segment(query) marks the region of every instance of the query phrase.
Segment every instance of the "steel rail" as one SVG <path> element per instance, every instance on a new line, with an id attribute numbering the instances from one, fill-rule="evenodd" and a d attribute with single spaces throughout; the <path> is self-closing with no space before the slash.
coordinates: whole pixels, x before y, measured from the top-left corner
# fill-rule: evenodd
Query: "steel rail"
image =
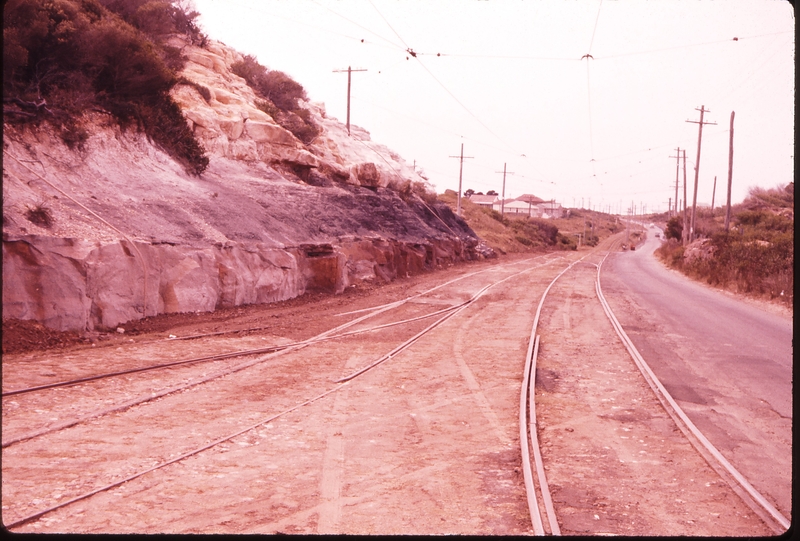
<path id="1" fill-rule="evenodd" d="M 417 341 L 425 334 L 443 322 L 474 303 L 490 288 L 514 277 L 539 267 L 531 267 L 488 285 L 480 290 L 468 300 L 461 304 L 438 312 L 450 312 L 420 333 L 407 340 L 392 352 L 391 356 L 384 355 L 378 362 L 372 363 L 351 376 L 338 380 L 336 386 L 277 414 L 273 415 L 236 432 L 222 437 L 200 447 L 184 453 L 163 463 L 133 474 L 123 479 L 93 490 L 12 522 L 4 525 L 8 529 L 15 528 L 40 518 L 45 515 L 54 511 L 112 489 L 157 470 L 178 462 L 212 448 L 219 444 L 230 440 L 323 398 L 343 388 L 360 375 L 384 362 Z M 368 315 L 358 319 L 367 319 Z"/>
<path id="2" fill-rule="evenodd" d="M 409 297 L 405 300 L 410 300 L 416 298 L 421 295 L 426 294 L 457 281 L 485 272 L 494 268 L 504 268 L 522 263 L 526 263 L 540 257 L 544 258 L 550 254 L 546 254 L 543 256 L 538 256 L 518 261 L 511 262 L 506 264 L 495 267 L 490 267 L 461 276 L 427 290 L 423 293 Z M 386 306 L 385 304 L 337 314 L 337 316 L 341 316 L 354 314 L 371 311 Z M 546 260 L 544 264 L 551 262 L 553 260 Z"/>
<path id="3" fill-rule="evenodd" d="M 596 287 L 597 295 L 604 310 L 612 325 L 642 374 L 653 390 L 664 408 L 674 420 L 679 418 L 696 440 L 689 438 L 690 442 L 696 447 L 700 444 L 718 463 L 726 471 L 730 474 L 756 503 L 785 529 L 776 533 L 782 533 L 791 526 L 790 521 L 781 513 L 756 489 L 745 478 L 716 448 L 695 425 L 666 389 L 646 362 L 633 343 L 612 311 L 603 294 L 600 282 L 601 269 L 606 257 L 597 267 Z M 698 449 L 702 456 L 706 457 L 702 450 Z"/>
<path id="4" fill-rule="evenodd" d="M 534 390 L 536 365 L 540 340 L 539 334 L 536 337 L 530 372 L 533 376 L 530 378 L 529 389 L 530 435 L 537 475 L 540 485 L 540 489 L 547 516 L 551 534 L 560 536 L 561 532 L 557 519 L 548 483 L 546 477 L 540 448 L 538 439 Z"/>
<path id="5" fill-rule="evenodd" d="M 533 390 L 535 383 L 535 373 L 533 367 L 535 346 L 538 354 L 538 340 L 536 333 L 543 305 L 548 293 L 557 280 L 576 264 L 586 258 L 588 253 L 579 259 L 571 263 L 552 280 L 541 296 L 534 319 L 525 360 L 523 377 L 520 394 L 520 446 L 522 454 L 522 461 L 523 475 L 526 488 L 528 506 L 535 535 L 545 535 L 541 514 L 536 496 L 531 465 L 529 444 L 534 450 L 534 455 L 539 455 L 538 462 L 542 462 L 536 434 L 536 426 Z M 540 490 L 551 530 L 554 535 L 560 535 L 560 533 L 544 471 L 537 468 Z M 529 401 L 528 396 L 530 391 L 531 420 L 529 428 L 527 418 Z M 529 429 L 531 434 L 529 439 Z"/>
<path id="6" fill-rule="evenodd" d="M 336 382 L 345 382 L 390 359 L 408 347 L 431 330 L 451 317 L 472 304 L 489 289 L 512 278 L 540 267 L 534 266 L 529 268 L 525 269 L 484 287 L 480 290 L 472 297 L 463 303 L 438 312 L 453 310 L 453 311 L 435 322 L 400 346 L 396 348 L 376 361 L 350 375 L 340 379 Z"/>
<path id="7" fill-rule="evenodd" d="M 193 379 L 187 383 L 176 386 L 145 396 L 133 399 L 109 408 L 87 414 L 77 418 L 45 427 L 2 442 L 0 448 L 6 448 L 12 445 L 64 429 L 114 413 L 122 411 L 134 406 L 152 401 L 158 398 L 237 372 L 287 353 L 309 346 L 326 337 L 334 334 L 379 314 L 388 311 L 419 297 L 467 277 L 491 269 L 487 269 L 454 279 L 412 296 L 382 305 L 371 312 L 322 333 L 304 342 L 300 342 L 295 345 L 290 345 L 283 349 L 269 353 L 264 357 L 243 362 L 208 375 Z M 545 265 L 551 261 L 547 261 L 539 265 L 520 271 L 525 272 Z M 515 262 L 500 267 L 505 268 L 520 262 Z M 515 273 L 507 278 L 515 276 L 520 273 Z M 536 258 L 529 258 L 526 262 Z"/>
<path id="8" fill-rule="evenodd" d="M 337 383 L 342 383 L 347 382 L 390 359 L 409 347 L 423 336 L 442 323 L 470 305 L 474 302 L 488 289 L 493 285 L 489 285 L 481 289 L 478 293 L 468 300 L 447 311 L 450 312 L 427 327 L 402 344 L 372 363 L 364 367 L 349 375 L 334 381 Z"/>
<path id="9" fill-rule="evenodd" d="M 387 326 L 403 324 L 421 319 L 419 318 L 403 321 L 359 331 L 323 338 L 316 337 L 305 340 L 284 345 L 253 349 L 177 361 L 132 369 L 101 374 L 4 392 L 0 396 L 4 397 L 77 384 L 112 377 L 194 363 L 214 361 L 243 356 L 274 352 L 298 345 L 308 345 L 327 340 L 382 328 Z M 491 268 L 485 269 L 461 276 L 415 295 L 400 300 L 369 308 L 337 314 L 339 316 L 367 312 L 383 311 L 387 308 L 392 308 L 441 288 L 452 283 L 487 271 Z M 231 331 L 225 331 L 171 338 L 166 340 L 187 340 L 238 332 L 248 332 L 254 330 L 263 330 L 269 327 L 261 327 L 250 329 L 242 329 Z M 442 311 L 429 314 L 420 318 L 431 317 L 436 315 Z M 519 261 L 500 266 L 505 267 L 519 263 Z M 162 340 L 154 340 L 140 343 L 156 343 Z M 536 258 L 529 258 L 520 262 L 527 262 Z"/>
<path id="10" fill-rule="evenodd" d="M 452 306 L 427 314 L 408 319 L 343 333 L 320 338 L 316 338 L 285 344 L 232 352 L 202 357 L 194 358 L 106 373 L 26 388 L 3 392 L 2 397 L 11 396 L 55 388 L 63 387 L 124 375 L 173 367 L 188 364 L 216 361 L 230 358 L 274 352 L 301 345 L 309 345 L 373 331 L 389 327 L 402 325 L 433 317 L 439 314 L 456 308 L 458 306 Z"/>
<path id="11" fill-rule="evenodd" d="M 190 381 L 187 383 L 176 386 L 122 403 L 107 409 L 95 412 L 32 432 L 2 442 L 0 448 L 6 448 L 17 443 L 71 427 L 113 413 L 125 410 L 136 405 L 149 402 L 161 397 L 240 371 L 283 354 L 301 349 L 311 344 L 310 339 L 306 343 L 300 343 L 282 350 L 270 353 L 266 356 L 243 362 L 236 365 Z M 387 305 L 380 309 L 350 321 L 319 334 L 313 339 L 320 339 L 336 333 L 405 303 L 407 298 Z"/>

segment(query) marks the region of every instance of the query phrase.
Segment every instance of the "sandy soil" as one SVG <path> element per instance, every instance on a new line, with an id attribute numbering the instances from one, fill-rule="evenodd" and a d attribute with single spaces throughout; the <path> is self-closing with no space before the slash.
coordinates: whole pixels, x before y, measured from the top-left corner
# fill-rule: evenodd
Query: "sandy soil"
<path id="1" fill-rule="evenodd" d="M 530 327 L 541 294 L 554 275 L 583 253 L 561 253 L 463 265 L 368 290 L 354 289 L 339 297 L 314 297 L 211 314 L 168 316 L 125 326 L 126 333 L 95 337 L 95 343 L 3 355 L 3 391 L 109 370 L 289 342 L 311 337 L 360 316 L 349 312 L 401 299 L 464 275 L 461 280 L 362 323 L 362 327 L 404 319 L 462 302 L 486 285 L 528 268 L 533 270 L 507 280 L 402 353 L 343 386 L 334 381 L 381 357 L 432 322 L 427 320 L 320 343 L 297 351 L 193 365 L 3 399 L 3 441 L 187 384 L 250 362 L 252 366 L 116 412 L 11 445 L 3 449 L 2 516 L 5 524 L 116 481 L 272 417 L 325 392 L 338 390 L 210 449 L 53 512 L 14 530 L 19 532 L 174 533 L 532 534 L 520 469 L 518 413 L 519 386 Z M 673 426 L 616 339 L 593 293 L 593 265 L 580 264 L 556 285 L 543 313 L 537 395 L 543 453 L 563 534 L 762 535 L 770 533 L 715 475 Z M 168 339 L 229 330 L 238 332 L 186 340 Z"/>

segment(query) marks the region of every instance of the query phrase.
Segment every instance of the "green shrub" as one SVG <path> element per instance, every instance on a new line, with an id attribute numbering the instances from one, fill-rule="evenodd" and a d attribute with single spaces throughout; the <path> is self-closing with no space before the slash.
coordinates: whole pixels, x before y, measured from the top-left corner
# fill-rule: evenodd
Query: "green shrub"
<path id="1" fill-rule="evenodd" d="M 178 82 L 174 71 L 163 59 L 172 57 L 174 63 L 175 51 L 162 48 L 158 43 L 124 20 L 138 21 L 152 32 L 164 30 L 153 14 L 170 12 L 173 23 L 182 17 L 191 22 L 191 14 L 178 15 L 180 8 L 165 0 L 105 1 L 106 5 L 120 11 L 122 18 L 109 11 L 97 0 L 9 0 L 4 6 L 4 102 L 17 106 L 5 111 L 4 117 L 20 122 L 50 122 L 68 146 L 79 146 L 88 136 L 77 120 L 84 111 L 101 108 L 111 113 L 123 128 L 134 125 L 144 130 L 147 135 L 194 173 L 202 172 L 209 161 L 189 130 L 179 108 L 169 96 L 170 89 Z"/>
<path id="2" fill-rule="evenodd" d="M 682 216 L 674 216 L 667 221 L 666 229 L 664 234 L 665 238 L 670 239 L 681 240 L 683 231 L 683 220 Z"/>
<path id="3" fill-rule="evenodd" d="M 243 78 L 261 99 L 257 99 L 255 103 L 256 107 L 269 115 L 280 125 L 289 131 L 305 144 L 310 144 L 319 134 L 321 130 L 313 121 L 310 111 L 301 107 L 298 101 L 307 99 L 305 89 L 298 83 L 282 72 L 268 69 L 262 65 L 252 55 L 245 55 L 242 60 L 235 63 L 231 66 L 232 72 Z"/>
<path id="4" fill-rule="evenodd" d="M 530 246 L 533 245 L 533 241 L 527 237 L 521 235 L 517 235 L 513 238 L 519 242 L 526 246 Z"/>
<path id="5" fill-rule="evenodd" d="M 256 99 L 255 104 L 256 108 L 269 115 L 274 119 L 277 119 L 279 110 L 271 101 L 267 100 L 262 100 Z"/>
<path id="6" fill-rule="evenodd" d="M 567 236 L 557 232 L 557 245 L 559 249 L 566 250 L 577 250 L 577 245 L 575 240 Z"/>
<path id="7" fill-rule="evenodd" d="M 38 203 L 34 207 L 30 207 L 25 211 L 25 216 L 30 222 L 46 229 L 49 229 L 54 223 L 50 209 L 42 203 Z"/>
<path id="8" fill-rule="evenodd" d="M 510 220 L 506 218 L 498 211 L 484 207 L 481 207 L 481 210 L 488 215 L 493 219 L 499 222 L 504 225 L 509 226 Z"/>

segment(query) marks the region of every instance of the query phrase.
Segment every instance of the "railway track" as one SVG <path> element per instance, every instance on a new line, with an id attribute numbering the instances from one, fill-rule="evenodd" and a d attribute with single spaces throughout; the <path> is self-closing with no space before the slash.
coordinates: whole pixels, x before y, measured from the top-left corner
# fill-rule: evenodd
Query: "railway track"
<path id="1" fill-rule="evenodd" d="M 310 340 L 255 350 L 240 351 L 202 358 L 187 359 L 158 365 L 100 374 L 70 380 L 9 391 L 4 395 L 15 396 L 57 391 L 64 388 L 135 373 L 168 368 L 174 366 L 248 355 L 273 355 L 289 352 L 335 339 L 341 339 L 400 325 L 404 326 L 431 318 L 436 318 L 434 322 L 420 331 L 387 354 L 352 373 L 336 380 L 335 386 L 265 419 L 260 419 L 253 424 L 178 455 L 153 467 L 142 469 L 113 482 L 68 499 L 64 499 L 55 505 L 6 523 L 8 528 L 15 528 L 37 520 L 48 514 L 122 485 L 134 479 L 201 453 L 307 405 L 311 404 L 338 390 L 367 371 L 395 356 L 433 329 L 477 301 L 488 289 L 538 267 L 525 261 L 506 265 L 511 274 L 482 287 L 469 299 L 445 308 L 414 317 L 345 332 L 349 328 L 385 312 L 390 311 L 414 299 L 430 294 L 455 282 L 476 276 L 481 272 L 468 274 L 402 300 L 369 309 L 368 313 L 323 333 Z M 120 413 L 129 409 L 222 377 L 262 363 L 266 359 L 262 356 L 252 360 L 242 363 L 180 386 L 173 387 L 74 419 L 36 431 L 10 438 L 2 444 L 5 448 L 59 432 L 113 413 Z M 542 259 L 539 265 L 550 265 L 552 260 Z"/>
<path id="2" fill-rule="evenodd" d="M 226 384 L 226 389 L 246 384 L 250 380 L 264 381 L 265 374 L 283 374 L 281 381 L 291 381 L 290 390 L 282 391 L 287 395 L 271 406 L 282 406 L 265 415 L 257 407 L 247 414 L 236 412 L 236 419 L 224 417 L 235 410 L 223 402 L 216 407 L 224 410 L 207 418 L 197 414 L 199 418 L 165 429 L 165 432 L 153 442 L 154 448 L 180 432 L 196 436 L 205 426 L 214 425 L 215 431 L 204 434 L 205 437 L 178 439 L 180 445 L 171 445 L 174 453 L 143 467 L 141 461 L 116 460 L 117 470 L 98 468 L 91 487 L 85 486 L 83 490 L 57 490 L 66 493 L 49 500 L 44 495 L 33 500 L 37 509 L 26 512 L 22 507 L 15 507 L 9 518 L 9 510 L 4 506 L 3 517 L 6 528 L 34 532 L 30 528 L 48 520 L 50 516 L 61 516 L 50 520 L 76 520 L 83 517 L 83 509 L 77 515 L 69 513 L 82 502 L 100 510 L 111 495 L 122 496 L 127 485 L 143 486 L 144 480 L 161 471 L 159 478 L 170 478 L 175 486 L 181 483 L 169 471 L 196 462 L 207 464 L 222 451 L 229 452 L 229 447 L 266 436 L 265 429 L 282 423 L 282 431 L 292 426 L 287 419 L 296 418 L 295 412 L 312 410 L 324 417 L 328 410 L 341 411 L 349 401 L 357 401 L 359 394 L 369 389 L 376 377 L 385 384 L 386 370 L 375 371 L 381 365 L 397 358 L 401 365 L 392 362 L 389 371 L 407 363 L 420 355 L 414 355 L 416 344 L 426 341 L 435 332 L 452 334 L 452 325 L 460 313 L 464 322 L 457 333 L 454 346 L 457 354 L 465 326 L 488 306 L 480 303 L 488 294 L 501 295 L 505 284 L 516 284 L 527 273 L 545 267 L 558 275 L 549 282 L 536 282 L 541 290 L 529 338 L 523 342 L 526 349 L 523 363 L 518 363 L 518 373 L 524 373 L 519 389 L 519 442 L 523 442 L 516 453 L 521 453 L 521 485 L 524 483 L 530 522 L 520 532 L 525 534 L 525 528 L 537 535 L 561 535 L 557 503 L 554 503 L 545 474 L 545 466 L 537 435 L 535 387 L 536 362 L 541 342 L 538 327 L 543 307 L 547 301 L 547 294 L 558 280 L 578 266 L 597 266 L 596 293 L 613 324 L 613 315 L 601 295 L 600 272 L 603 255 L 618 248 L 618 243 L 606 243 L 601 249 L 563 263 L 560 258 L 529 260 L 492 268 L 502 276 L 480 276 L 491 269 L 470 273 L 395 302 L 340 314 L 341 317 L 356 317 L 307 340 L 148 365 L 4 392 L 4 402 L 8 397 L 44 396 L 44 393 L 67 392 L 102 380 L 112 380 L 136 373 L 150 373 L 185 365 L 193 365 L 251 356 L 252 359 L 55 425 L 18 435 L 3 442 L 5 461 L 18 457 L 5 453 L 20 448 L 20 456 L 27 452 L 22 448 L 31 444 L 34 451 L 55 441 L 59 446 L 74 439 L 88 439 L 83 433 L 71 437 L 68 429 L 85 430 L 87 434 L 118 434 L 120 426 L 127 426 L 121 421 L 126 415 L 138 416 L 132 421 L 142 426 L 138 437 L 148 434 L 146 423 L 166 423 L 166 417 L 189 421 L 185 416 L 190 410 L 170 407 L 164 400 L 176 400 L 184 393 L 202 393 L 195 407 L 203 412 L 214 407 L 214 399 L 205 399 L 205 393 L 217 392 Z M 339 438 L 344 430 L 323 429 L 328 435 L 308 439 L 325 451 L 320 459 L 323 465 L 321 488 L 315 489 L 323 503 L 287 514 L 283 519 L 273 518 L 268 524 L 277 528 L 293 526 L 292 520 L 311 520 L 316 515 L 317 533 L 341 532 L 342 493 L 347 488 L 340 472 L 334 475 L 330 471 L 347 469 Z M 494 406 L 477 382 L 474 370 L 456 355 L 463 376 L 488 425 L 504 448 L 510 448 L 515 438 L 502 429 L 507 423 L 496 417 Z M 410 413 L 415 427 L 421 426 L 419 418 L 431 408 L 440 408 L 463 399 L 455 397 L 440 399 L 423 408 L 410 408 L 418 413 Z M 358 355 L 337 355 L 348 358 L 330 368 L 322 361 L 337 352 L 353 350 Z M 288 378 L 293 368 L 303 366 L 308 382 Z M 363 344 L 351 341 L 368 332 L 376 346 L 367 348 Z M 391 408 L 388 418 L 401 425 L 409 419 Z M 372 360 L 363 361 L 366 351 L 375 352 L 381 347 L 392 347 L 384 354 L 370 353 Z M 364 437 L 364 427 L 375 430 L 366 418 L 360 421 L 359 437 Z M 368 485 L 364 494 L 379 497 L 383 493 Z M 225 396 L 236 400 L 242 392 L 227 389 Z M 103 426 L 92 431 L 89 426 L 107 418 Z M 364 451 L 364 468 L 371 458 L 372 451 Z M 242 513 L 242 503 L 234 504 L 237 516 Z M 405 398 L 410 406 L 421 398 Z M 281 387 L 276 384 L 269 388 L 271 394 Z M 347 444 L 360 450 L 366 444 Z M 143 408 L 150 407 L 156 410 L 146 415 Z M 416 381 L 404 375 L 399 381 Z M 381 338 L 386 332 L 394 333 L 388 339 Z M 408 308 L 415 300 L 419 304 L 412 310 Z M 451 325 L 451 331 L 436 331 Z M 651 386 L 658 387 L 645 375 Z M 331 404 L 322 410 L 320 404 Z M 458 290 L 451 287 L 460 282 Z M 780 524 L 780 516 L 773 517 Z"/>
<path id="3" fill-rule="evenodd" d="M 19 434 L 6 435 L 2 443 L 2 448 L 58 431 L 161 398 L 229 375 L 262 363 L 272 361 L 278 357 L 326 341 L 337 340 L 394 326 L 405 325 L 457 310 L 462 305 L 455 305 L 409 318 L 352 330 L 347 330 L 387 312 L 395 311 L 415 300 L 430 295 L 443 288 L 482 273 L 486 269 L 465 274 L 436 286 L 393 302 L 358 310 L 358 314 L 366 313 L 306 340 L 278 345 L 234 351 L 136 367 L 88 375 L 71 379 L 4 391 L 2 397 L 9 397 L 49 391 L 138 374 L 171 369 L 179 367 L 246 357 L 256 357 L 230 366 L 224 365 L 210 374 L 205 373 L 181 383 L 156 389 L 150 389 L 144 394 L 125 401 L 93 410 L 57 423 L 49 423 L 45 426 Z M 505 265 L 511 268 L 528 263 L 530 259 Z M 217 332 L 204 335 L 192 335 L 191 339 L 204 336 L 218 336 Z M 542 258 L 544 265 L 551 258 Z"/>
<path id="4" fill-rule="evenodd" d="M 601 286 L 601 274 L 602 266 L 609 254 L 619 246 L 617 242 L 595 265 L 597 269 L 594 282 L 597 299 L 616 334 L 662 407 L 685 437 L 709 465 L 755 514 L 759 516 L 772 531 L 779 534 L 785 532 L 790 527 L 790 521 L 783 515 L 712 445 L 708 439 L 689 418 L 657 378 L 641 354 L 627 335 L 611 309 L 603 294 Z M 527 438 L 528 446 L 522 446 L 523 462 L 531 521 L 536 535 L 562 535 L 542 463 L 538 440 L 534 395 L 536 364 L 540 341 L 537 331 L 540 313 L 548 293 L 557 280 L 581 261 L 574 262 L 555 277 L 542 295 L 532 329 L 526 360 L 526 366 L 520 398 L 520 440 Z"/>

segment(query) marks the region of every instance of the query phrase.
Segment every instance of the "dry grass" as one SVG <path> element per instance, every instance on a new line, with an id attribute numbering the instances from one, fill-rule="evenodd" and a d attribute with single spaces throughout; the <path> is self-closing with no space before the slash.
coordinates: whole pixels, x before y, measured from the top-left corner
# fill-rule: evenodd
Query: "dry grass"
<path id="1" fill-rule="evenodd" d="M 477 205 L 462 196 L 462 216 L 476 234 L 495 250 L 504 253 L 536 252 L 554 248 L 561 249 L 576 249 L 578 234 L 583 235 L 585 223 L 586 239 L 593 235 L 599 241 L 625 228 L 616 217 L 597 212 L 582 210 L 573 210 L 569 218 L 541 220 L 530 220 L 525 217 L 512 217 L 508 214 L 501 221 L 499 214 Z M 558 231 L 555 245 L 550 242 L 543 241 L 542 237 L 548 237 L 547 232 L 543 231 L 539 234 L 535 231 L 537 222 L 556 227 Z M 439 200 L 447 204 L 455 211 L 457 206 L 457 193 L 448 189 L 444 194 L 438 196 Z M 592 233 L 592 223 L 594 223 L 594 233 Z"/>

